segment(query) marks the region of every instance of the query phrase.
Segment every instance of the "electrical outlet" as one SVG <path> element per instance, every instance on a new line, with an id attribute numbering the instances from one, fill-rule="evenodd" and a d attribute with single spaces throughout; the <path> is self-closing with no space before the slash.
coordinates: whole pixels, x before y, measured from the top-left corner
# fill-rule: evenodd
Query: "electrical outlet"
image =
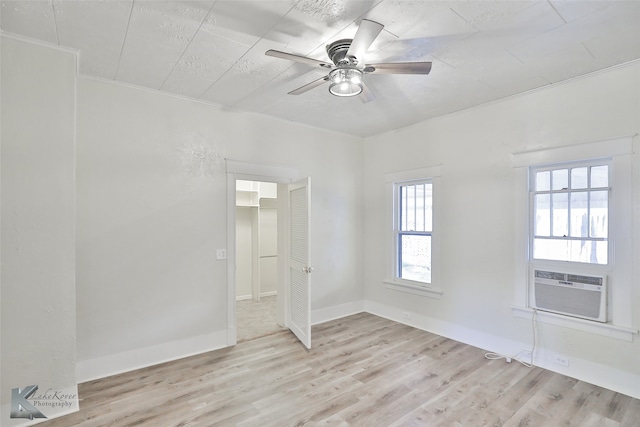
<path id="1" fill-rule="evenodd" d="M 226 249 L 217 249 L 217 254 L 216 252 L 217 260 L 226 260 L 227 258 L 227 254 Z"/>
<path id="2" fill-rule="evenodd" d="M 553 361 L 557 364 L 560 365 L 567 367 L 569 366 L 569 358 L 565 356 L 558 354 L 557 353 L 554 357 Z"/>
<path id="3" fill-rule="evenodd" d="M 410 313 L 408 312 L 403 312 L 402 315 L 403 318 L 408 319 L 410 318 Z"/>

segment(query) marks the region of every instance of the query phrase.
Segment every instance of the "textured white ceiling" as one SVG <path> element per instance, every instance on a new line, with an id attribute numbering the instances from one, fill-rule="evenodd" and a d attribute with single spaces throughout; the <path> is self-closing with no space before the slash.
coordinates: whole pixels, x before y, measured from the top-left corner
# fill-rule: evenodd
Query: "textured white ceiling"
<path id="1" fill-rule="evenodd" d="M 45 0 L 37 1 L 5 0 L 1 2 L 0 23 L 2 31 L 80 50 L 80 73 L 166 91 L 244 111 L 253 112 L 352 135 L 369 136 L 640 58 L 640 1 L 494 1 L 290 0 L 176 1 L 118 0 L 96 1 Z M 329 94 L 326 84 L 298 96 L 286 93 L 324 75 L 322 70 L 265 55 L 265 50 L 274 49 L 326 60 L 325 45 L 338 38 L 352 38 L 363 17 L 386 25 L 367 55 L 367 62 L 433 61 L 430 75 L 365 75 L 365 81 L 376 96 L 375 102 L 363 103 L 357 98 L 338 98 Z"/>

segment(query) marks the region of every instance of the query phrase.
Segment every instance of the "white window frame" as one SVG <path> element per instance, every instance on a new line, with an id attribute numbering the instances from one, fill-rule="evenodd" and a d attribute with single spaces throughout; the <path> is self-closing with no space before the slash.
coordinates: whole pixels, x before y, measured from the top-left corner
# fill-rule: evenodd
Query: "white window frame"
<path id="1" fill-rule="evenodd" d="M 562 269 L 587 270 L 599 273 L 605 274 L 609 269 L 613 254 L 611 248 L 614 246 L 611 238 L 611 222 L 608 220 L 608 229 L 606 241 L 607 241 L 607 263 L 603 264 L 545 259 L 537 259 L 533 257 L 534 235 L 534 195 L 540 193 L 552 193 L 552 191 L 546 192 L 547 191 L 538 192 L 531 188 L 529 190 L 529 252 L 531 255 L 530 263 L 535 268 L 541 267 Z M 531 186 L 533 186 L 536 172 L 548 170 L 567 169 L 579 167 L 589 167 L 599 165 L 604 165 L 608 166 L 608 219 L 610 219 L 614 206 L 610 203 L 611 197 L 611 184 L 614 173 L 613 162 L 611 158 L 605 158 L 603 159 L 593 159 L 574 162 L 559 163 L 539 165 L 533 165 L 529 167 L 529 181 Z M 588 190 L 574 190 L 576 192 L 587 191 L 593 191 L 589 188 Z M 567 189 L 568 193 L 575 192 L 571 189 Z M 591 239 L 585 238 L 586 242 Z"/>
<path id="2" fill-rule="evenodd" d="M 431 178 L 412 181 L 400 182 L 394 183 L 394 240 L 396 247 L 394 278 L 396 281 L 405 282 L 414 286 L 423 286 L 431 284 L 432 278 L 427 282 L 408 279 L 402 277 L 401 256 L 402 252 L 401 247 L 401 240 L 402 236 L 420 236 L 432 238 L 432 226 L 430 231 L 414 230 L 402 230 L 401 206 L 402 202 L 400 193 L 402 188 L 407 188 L 411 186 L 430 185 L 432 194 L 433 184 Z M 430 221 L 432 224 L 432 211 Z M 431 196 L 431 202 L 434 200 Z M 432 256 L 429 253 L 429 258 Z M 428 266 L 431 270 L 431 265 Z"/>
<path id="3" fill-rule="evenodd" d="M 387 209 L 387 218 L 388 230 L 386 242 L 387 252 L 386 275 L 384 282 L 385 286 L 389 289 L 437 299 L 441 298 L 442 292 L 440 285 L 440 272 L 439 263 L 440 255 L 438 234 L 440 198 L 439 200 L 441 165 L 421 168 L 385 174 Z M 418 282 L 399 278 L 397 260 L 398 255 L 397 224 L 396 212 L 398 207 L 396 189 L 398 184 L 410 184 L 429 181 L 432 185 L 432 220 L 431 243 L 431 283 Z"/>
<path id="4" fill-rule="evenodd" d="M 638 330 L 632 328 L 633 289 L 632 285 L 633 245 L 630 237 L 633 223 L 632 210 L 633 196 L 632 185 L 633 135 L 618 138 L 573 145 L 513 153 L 512 158 L 516 176 L 516 208 L 515 212 L 516 240 L 514 291 L 515 300 L 512 308 L 514 316 L 529 319 L 533 316 L 530 300 L 531 267 L 563 267 L 567 269 L 569 264 L 587 273 L 602 273 L 608 275 L 608 322 L 602 323 L 557 314 L 538 311 L 536 315 L 537 321 L 602 335 L 631 342 Z M 561 261 L 533 260 L 531 255 L 530 200 L 529 189 L 530 167 L 539 165 L 596 160 L 610 157 L 610 192 L 609 245 L 608 249 L 609 257 L 607 265 L 600 264 L 570 263 Z"/>

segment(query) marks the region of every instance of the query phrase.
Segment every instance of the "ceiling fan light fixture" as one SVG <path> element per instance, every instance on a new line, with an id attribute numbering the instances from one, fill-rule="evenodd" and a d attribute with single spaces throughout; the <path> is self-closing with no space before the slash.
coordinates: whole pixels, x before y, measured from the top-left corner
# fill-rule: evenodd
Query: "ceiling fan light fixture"
<path id="1" fill-rule="evenodd" d="M 359 95 L 363 90 L 362 77 L 363 72 L 355 68 L 337 68 L 330 72 L 329 77 L 331 82 L 329 88 L 330 93 L 336 96 L 346 97 Z"/>
<path id="2" fill-rule="evenodd" d="M 365 103 L 371 101 L 375 98 L 370 89 L 364 90 L 363 74 L 375 73 L 380 74 L 429 74 L 432 62 L 398 62 L 367 64 L 364 60 L 364 55 L 385 26 L 381 24 L 367 19 L 362 19 L 355 34 L 353 39 L 342 39 L 334 41 L 326 46 L 326 52 L 332 63 L 300 55 L 270 49 L 265 52 L 266 55 L 312 65 L 331 70 L 326 75 L 289 92 L 290 95 L 299 95 L 325 83 L 329 83 L 329 90 L 332 95 L 343 97 L 352 97 L 364 93 L 360 99 Z"/>

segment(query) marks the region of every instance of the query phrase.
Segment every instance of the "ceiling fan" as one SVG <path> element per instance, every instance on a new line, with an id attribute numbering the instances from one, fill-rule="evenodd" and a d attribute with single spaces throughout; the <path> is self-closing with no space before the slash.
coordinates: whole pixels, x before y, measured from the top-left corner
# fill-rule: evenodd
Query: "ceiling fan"
<path id="1" fill-rule="evenodd" d="M 365 64 L 364 57 L 366 52 L 384 27 L 382 24 L 367 19 L 363 19 L 353 39 L 340 39 L 327 45 L 326 50 L 331 62 L 322 61 L 308 57 L 275 50 L 268 50 L 265 55 L 321 67 L 330 71 L 326 76 L 311 82 L 290 92 L 291 95 L 299 95 L 325 83 L 330 81 L 329 92 L 334 95 L 342 97 L 348 97 L 363 94 L 360 98 L 363 102 L 369 102 L 375 98 L 363 81 L 364 74 L 376 73 L 381 74 L 429 74 L 432 64 L 431 62 L 410 62 Z"/>

